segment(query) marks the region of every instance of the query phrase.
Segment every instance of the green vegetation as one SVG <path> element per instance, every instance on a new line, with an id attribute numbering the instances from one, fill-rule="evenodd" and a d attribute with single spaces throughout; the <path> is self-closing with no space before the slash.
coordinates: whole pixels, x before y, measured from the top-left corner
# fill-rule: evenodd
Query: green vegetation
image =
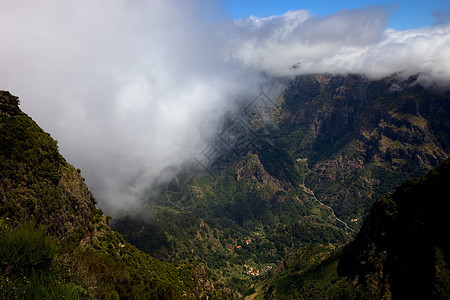
<path id="1" fill-rule="evenodd" d="M 69 239 L 75 234 L 77 239 L 88 231 L 96 220 L 102 213 L 95 208 L 95 199 L 87 188 L 81 175 L 70 165 L 63 158 L 58 151 L 57 143 L 25 114 L 18 109 L 11 108 L 19 100 L 7 92 L 0 92 L 0 107 L 9 107 L 9 111 L 0 111 L 0 216 L 7 218 L 14 224 L 30 221 L 42 226 L 52 235 L 61 240 Z"/>
<path id="2" fill-rule="evenodd" d="M 35 269 L 36 270 L 48 268 L 51 265 L 53 258 L 57 252 L 57 247 L 56 242 L 43 231 L 35 228 L 35 225 L 26 223 L 19 226 L 14 230 L 8 230 L 5 225 L 0 235 L 0 243 L 2 246 L 0 249 L 0 261 L 4 269 L 13 272 L 17 272 L 20 270 L 26 272 L 30 272 Z"/>
<path id="3" fill-rule="evenodd" d="M 204 266 L 187 262 L 174 264 L 161 262 L 124 241 L 121 235 L 111 230 L 108 224 L 110 218 L 103 215 L 101 210 L 95 208 L 95 200 L 85 184 L 80 172 L 67 163 L 58 152 L 57 143 L 17 107 L 19 100 L 8 92 L 0 91 L 0 275 L 0 299 L 163 299 L 230 298 L 227 287 L 213 281 Z"/>
<path id="4" fill-rule="evenodd" d="M 195 271 L 203 267 L 186 262 L 175 264 L 177 265 L 161 262 L 144 253 L 123 240 L 122 236 L 116 232 L 111 232 L 107 226 L 99 226 L 91 240 L 96 240 L 91 245 L 87 244 L 83 245 L 70 255 L 75 255 L 76 259 L 71 259 L 68 263 L 75 272 L 75 278 L 87 286 L 89 291 L 94 291 L 95 296 L 102 299 L 167 299 L 195 297 L 198 288 L 198 296 L 203 294 L 211 296 L 218 296 L 222 293 L 212 288 L 203 291 L 203 287 L 199 286 Z M 207 272 L 203 280 L 208 281 Z M 65 255 L 63 259 L 70 259 Z"/>
<path id="5" fill-rule="evenodd" d="M 393 76 L 380 80 L 372 80 L 356 75 L 348 76 L 311 75 L 298 77 L 291 82 L 285 92 L 277 129 L 269 133 L 267 137 L 272 143 L 283 149 L 294 159 L 301 158 L 307 161 L 308 169 L 303 178 L 306 186 L 315 191 L 317 197 L 334 209 L 338 217 L 349 223 L 351 219 L 360 219 L 366 214 L 374 201 L 407 179 L 421 175 L 447 157 L 450 150 L 448 140 L 450 129 L 450 93 L 425 88 L 419 85 L 411 85 Z M 362 224 L 349 224 L 356 229 Z M 392 85 L 398 87 L 395 91 L 391 90 Z"/>
<path id="6" fill-rule="evenodd" d="M 408 178 L 421 175 L 450 155 L 450 93 L 428 89 L 394 77 L 374 81 L 360 76 L 307 75 L 299 77 L 290 82 L 277 106 L 272 125 L 266 127 L 260 119 L 253 122 L 258 136 L 243 155 L 227 163 L 227 168 L 213 176 L 187 170 L 165 187 L 138 212 L 117 218 L 113 225 L 123 236 L 112 230 L 81 176 L 58 152 L 57 143 L 18 108 L 18 98 L 0 90 L 0 217 L 2 221 L 0 240 L 1 293 L 2 298 L 145 299 L 257 297 L 262 298 L 354 299 L 387 298 L 401 294 L 407 284 L 420 287 L 424 297 L 449 296 L 448 243 L 443 228 L 447 228 L 442 214 L 448 210 L 441 200 L 421 201 L 430 197 L 440 200 L 439 185 L 429 184 L 447 178 L 442 169 L 427 174 L 423 179 L 408 182 L 375 203 L 365 223 L 361 222 L 374 202 Z M 355 241 L 342 248 L 362 228 Z"/>
<path id="7" fill-rule="evenodd" d="M 256 299 L 295 299 L 299 298 L 312 299 L 388 299 L 395 298 L 448 299 L 450 292 L 449 246 L 447 213 L 450 206 L 448 199 L 450 199 L 450 160 L 447 160 L 421 178 L 407 181 L 396 189 L 394 193 L 386 195 L 375 202 L 358 235 L 352 242 L 337 252 L 323 246 L 313 246 L 302 249 L 285 260 L 272 274 L 256 287 Z"/>
<path id="8" fill-rule="evenodd" d="M 249 275 L 244 267 L 246 264 L 257 270 L 276 265 L 293 250 L 311 243 L 329 243 L 342 244 L 349 240 L 342 225 L 334 219 L 329 210 L 321 206 L 299 187 L 294 187 L 287 175 L 280 180 L 269 173 L 259 157 L 258 146 L 254 145 L 254 149 L 238 161 L 234 166 L 215 177 L 209 177 L 196 175 L 192 176 L 183 189 L 191 189 L 178 194 L 170 193 L 170 203 L 167 202 L 167 195 L 163 193 L 146 211 L 142 211 L 135 215 L 120 218 L 114 221 L 113 228 L 121 232 L 128 241 L 153 256 L 169 261 L 186 260 L 202 262 L 219 278 L 235 291 L 238 297 L 250 294 L 250 286 L 257 275 Z M 286 163 L 272 164 L 274 173 L 289 174 L 284 167 L 288 166 L 291 171 L 297 170 L 296 165 Z M 279 156 L 272 155 L 271 163 L 276 162 Z M 184 201 L 186 195 L 191 195 L 193 201 Z M 276 154 L 274 150 L 267 150 L 265 155 Z M 187 207 L 179 206 L 183 203 L 190 203 Z M 170 205 L 178 202 L 178 206 Z"/>
<path id="9" fill-rule="evenodd" d="M 449 199 L 450 191 L 448 184 L 450 180 L 450 160 L 446 160 L 436 168 L 426 174 L 421 178 L 407 181 L 401 185 L 392 193 L 381 198 L 373 205 L 361 231 L 353 242 L 347 246 L 342 256 L 339 268 L 340 274 L 353 278 L 357 275 L 368 280 L 360 280 L 361 286 L 366 289 L 372 286 L 395 297 L 411 295 L 411 296 L 431 299 L 436 298 L 446 299 L 450 296 L 448 288 L 443 282 L 448 282 L 448 260 L 449 248 L 447 212 L 450 207 Z M 359 264 L 362 260 L 367 262 L 364 267 Z M 378 270 L 384 269 L 383 276 Z"/>
<path id="10" fill-rule="evenodd" d="M 64 273 L 55 264 L 55 259 L 59 251 L 57 240 L 47 235 L 45 231 L 31 223 L 24 223 L 13 229 L 3 223 L 0 227 L 0 294 L 0 298 L 5 299 L 88 299 L 88 293 L 82 286 L 78 285 L 74 282 L 66 282 Z"/>
<path id="11" fill-rule="evenodd" d="M 224 171 L 213 176 L 194 173 L 180 188 L 178 180 L 169 184 L 168 193 L 163 192 L 157 199 L 150 199 L 145 211 L 116 220 L 113 227 L 139 248 L 158 258 L 169 261 L 184 259 L 199 261 L 208 266 L 214 274 L 221 278 L 241 296 L 247 295 L 245 284 L 249 290 L 255 279 L 245 275 L 244 264 L 253 263 L 259 267 L 278 264 L 292 252 L 314 245 L 331 243 L 337 247 L 348 241 L 360 226 L 374 201 L 408 178 L 419 176 L 448 156 L 447 138 L 450 127 L 446 120 L 450 119 L 450 94 L 405 84 L 395 77 L 375 81 L 359 76 L 308 75 L 299 77 L 290 82 L 277 106 L 274 124 L 264 127 L 260 121 L 253 130 L 259 134 L 246 153 L 229 164 Z M 394 92 L 390 90 L 393 84 L 404 87 Z M 348 229 L 336 216 L 354 230 Z M 244 243 L 251 238 L 252 244 Z"/>
<path id="12" fill-rule="evenodd" d="M 47 235 L 45 231 L 29 223 L 19 225 L 12 231 L 8 226 L 2 225 L 0 233 L 0 266 L 1 278 L 0 299 L 47 299 L 85 299 L 94 297 L 100 299 L 161 299 L 188 298 L 196 296 L 194 292 L 198 287 L 194 270 L 202 268 L 188 263 L 181 263 L 174 265 L 157 261 L 124 241 L 118 233 L 111 233 L 106 226 L 99 226 L 99 231 L 96 231 L 96 243 L 75 249 L 72 253 L 61 251 L 57 240 Z M 211 297 L 226 296 L 212 289 L 200 293 Z"/>

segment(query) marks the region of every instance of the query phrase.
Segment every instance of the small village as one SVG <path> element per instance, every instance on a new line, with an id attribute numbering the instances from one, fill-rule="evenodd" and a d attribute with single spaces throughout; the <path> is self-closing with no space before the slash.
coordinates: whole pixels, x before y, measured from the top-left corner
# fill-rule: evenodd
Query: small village
<path id="1" fill-rule="evenodd" d="M 265 266 L 258 269 L 255 267 L 249 266 L 248 264 L 244 264 L 244 274 L 248 275 L 253 277 L 262 275 L 272 269 L 272 266 Z M 247 238 L 242 244 L 249 245 L 252 243 L 252 239 L 251 238 Z M 242 247 L 242 245 L 236 245 L 236 249 L 241 249 Z M 259 237 L 259 233 L 255 233 L 255 236 Z"/>
<path id="2" fill-rule="evenodd" d="M 272 269 L 272 266 L 267 266 L 263 267 L 260 269 L 256 269 L 256 270 L 252 267 L 251 267 L 246 264 L 244 266 L 245 270 L 245 274 L 252 276 L 259 276 L 263 274 Z"/>
<path id="3" fill-rule="evenodd" d="M 252 244 L 250 243 L 252 242 L 251 239 L 246 239 L 248 240 L 245 240 L 246 245 Z M 236 248 L 239 249 L 243 247 L 241 245 L 237 245 Z"/>

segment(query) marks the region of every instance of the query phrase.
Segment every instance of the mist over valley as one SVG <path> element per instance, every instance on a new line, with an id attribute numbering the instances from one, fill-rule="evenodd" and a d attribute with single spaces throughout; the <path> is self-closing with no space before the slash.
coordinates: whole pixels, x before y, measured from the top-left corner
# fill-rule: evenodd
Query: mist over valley
<path id="1" fill-rule="evenodd" d="M 189 1 L 47 1 L 24 1 L 0 1 L 0 169 L 0 298 L 58 298 L 81 299 L 388 299 L 419 295 L 423 298 L 444 299 L 450 296 L 448 260 L 449 248 L 444 212 L 448 210 L 448 172 L 450 144 L 450 9 L 445 3 L 430 2 L 428 11 L 434 21 L 423 27 L 405 29 L 391 26 L 393 18 L 409 7 L 383 2 L 330 10 L 293 9 L 277 14 L 259 14 L 234 17 L 230 12 L 234 2 L 193 0 Z"/>

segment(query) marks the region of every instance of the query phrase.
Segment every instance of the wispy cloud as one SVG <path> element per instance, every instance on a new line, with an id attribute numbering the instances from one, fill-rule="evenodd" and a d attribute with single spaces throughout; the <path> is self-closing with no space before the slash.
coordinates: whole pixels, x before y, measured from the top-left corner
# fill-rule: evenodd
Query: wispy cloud
<path id="1" fill-rule="evenodd" d="M 205 16 L 205 10 L 199 10 L 199 0 L 185 1 L 166 0 L 138 1 L 113 0 L 67 1 L 48 0 L 44 1 L 0 1 L 0 88 L 9 90 L 21 97 L 23 109 L 58 140 L 62 153 L 81 170 L 103 206 L 124 208 L 139 204 L 146 188 L 170 166 L 179 166 L 193 158 L 209 139 L 215 135 L 225 113 L 235 107 L 236 99 L 253 98 L 265 76 L 290 76 L 307 73 L 361 73 L 377 77 L 400 71 L 406 75 L 422 72 L 427 79 L 448 83 L 450 79 L 450 25 L 445 25 L 406 31 L 386 30 L 387 10 L 381 7 L 352 11 L 345 10 L 326 17 L 316 17 L 305 11 L 291 11 L 281 16 L 216 21 Z"/>

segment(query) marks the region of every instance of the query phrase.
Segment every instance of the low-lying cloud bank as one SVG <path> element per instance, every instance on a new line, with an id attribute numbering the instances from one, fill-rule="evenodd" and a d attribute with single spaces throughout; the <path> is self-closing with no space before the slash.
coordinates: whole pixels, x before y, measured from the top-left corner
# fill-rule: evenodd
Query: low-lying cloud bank
<path id="1" fill-rule="evenodd" d="M 194 157 L 218 131 L 225 112 L 235 109 L 237 100 L 252 99 L 271 76 L 290 76 L 309 73 L 361 73 L 371 77 L 383 77 L 397 72 L 405 76 L 421 73 L 421 80 L 446 85 L 450 84 L 450 24 L 404 31 L 387 29 L 388 8 L 378 7 L 350 11 L 346 10 L 324 17 L 317 17 L 306 11 L 290 11 L 283 15 L 264 18 L 249 17 L 243 20 L 210 20 L 200 0 L 184 1 L 167 0 L 137 1 L 114 0 L 66 1 L 0 1 L 0 87 L 20 96 L 23 109 L 58 140 L 62 153 L 73 164 L 80 168 L 103 207 L 110 213 L 117 209 L 133 208 L 140 204 L 147 187 L 159 177 L 172 175 L 163 171 L 172 166 L 180 166 Z"/>

